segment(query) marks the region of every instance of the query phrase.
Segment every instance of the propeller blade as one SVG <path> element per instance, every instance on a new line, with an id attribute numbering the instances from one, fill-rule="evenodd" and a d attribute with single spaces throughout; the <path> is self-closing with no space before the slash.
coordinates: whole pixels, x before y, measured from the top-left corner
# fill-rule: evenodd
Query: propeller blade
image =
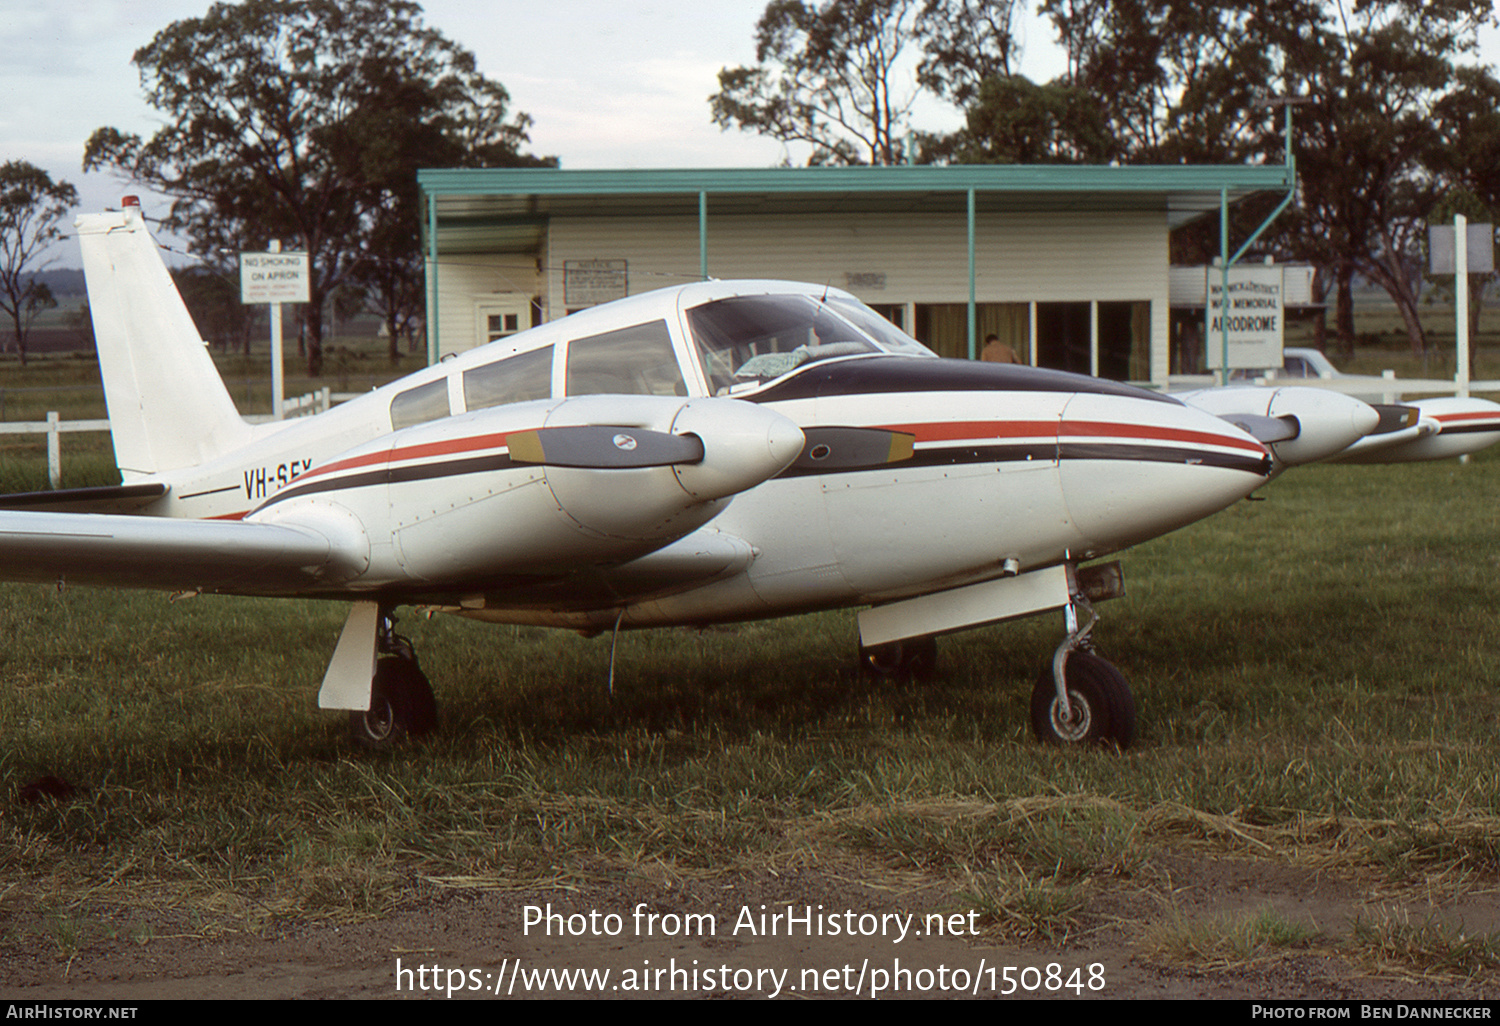
<path id="1" fill-rule="evenodd" d="M 873 468 L 910 459 L 914 452 L 914 436 L 908 433 L 879 429 L 851 427 L 813 427 L 804 429 L 805 443 L 799 455 L 788 471 L 815 471 Z"/>
<path id="2" fill-rule="evenodd" d="M 1274 417 L 1251 414 L 1236 413 L 1220 415 L 1222 419 L 1250 435 L 1264 444 L 1295 439 L 1300 435 L 1300 425 L 1296 418 L 1290 415 Z"/>
<path id="3" fill-rule="evenodd" d="M 640 428 L 598 425 L 580 425 L 538 429 L 510 434 L 507 439 L 511 459 L 515 462 L 591 469 L 625 469 L 698 463 L 704 458 L 704 446 L 698 436 L 673 434 Z"/>
<path id="4" fill-rule="evenodd" d="M 1371 435 L 1379 435 L 1409 428 L 1417 425 L 1422 412 L 1416 407 L 1398 404 L 1370 404 L 1381 417 Z"/>

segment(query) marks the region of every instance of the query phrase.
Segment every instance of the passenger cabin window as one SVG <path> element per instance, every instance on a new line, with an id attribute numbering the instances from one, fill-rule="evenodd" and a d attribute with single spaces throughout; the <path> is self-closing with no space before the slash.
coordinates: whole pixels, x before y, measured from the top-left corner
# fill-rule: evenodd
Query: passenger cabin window
<path id="1" fill-rule="evenodd" d="M 568 347 L 566 389 L 568 396 L 606 393 L 662 395 L 687 395 L 686 387 L 665 321 L 656 321 L 594 336 L 573 340 Z"/>
<path id="2" fill-rule="evenodd" d="M 390 412 L 393 431 L 406 427 L 451 416 L 446 377 L 399 393 L 391 402 Z"/>
<path id="3" fill-rule="evenodd" d="M 547 347 L 520 354 L 469 370 L 463 375 L 463 387 L 466 409 L 473 410 L 550 397 L 553 347 Z"/>

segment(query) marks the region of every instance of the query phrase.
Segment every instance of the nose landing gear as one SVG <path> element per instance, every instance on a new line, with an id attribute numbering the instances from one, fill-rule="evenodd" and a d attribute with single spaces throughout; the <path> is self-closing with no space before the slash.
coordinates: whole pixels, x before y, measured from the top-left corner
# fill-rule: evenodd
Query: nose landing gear
<path id="1" fill-rule="evenodd" d="M 1098 618 L 1086 597 L 1077 594 L 1064 610 L 1068 634 L 1055 652 L 1052 663 L 1041 671 L 1032 694 L 1030 707 L 1033 730 L 1043 743 L 1062 745 L 1111 743 L 1122 750 L 1128 748 L 1135 734 L 1136 710 L 1134 698 L 1122 674 L 1114 666 L 1093 652 L 1090 633 Z M 1079 626 L 1079 611 L 1087 614 L 1088 622 Z"/>

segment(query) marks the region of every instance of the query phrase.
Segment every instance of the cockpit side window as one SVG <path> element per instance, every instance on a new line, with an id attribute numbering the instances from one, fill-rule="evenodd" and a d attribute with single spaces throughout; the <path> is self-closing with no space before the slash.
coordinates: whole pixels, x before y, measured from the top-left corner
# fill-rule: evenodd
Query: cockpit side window
<path id="1" fill-rule="evenodd" d="M 825 304 L 810 296 L 794 294 L 741 296 L 709 302 L 687 310 L 688 322 L 713 391 L 722 392 L 740 383 L 764 381 L 789 372 L 805 363 L 836 357 L 879 352 L 878 347 Z"/>
<path id="2" fill-rule="evenodd" d="M 463 389 L 466 408 L 471 411 L 505 404 L 549 398 L 551 394 L 551 382 L 553 347 L 548 346 L 470 369 L 463 374 Z"/>
<path id="3" fill-rule="evenodd" d="M 928 357 L 937 356 L 929 348 L 907 334 L 880 314 L 858 301 L 831 296 L 828 303 L 842 315 L 871 337 L 884 349 L 889 352 Z"/>
<path id="4" fill-rule="evenodd" d="M 393 398 L 390 408 L 392 430 L 399 430 L 406 427 L 450 416 L 451 412 L 448 394 L 448 383 L 446 378 L 440 378 L 432 382 L 403 391 Z"/>
<path id="5" fill-rule="evenodd" d="M 687 395 L 686 387 L 666 321 L 655 321 L 572 341 L 568 344 L 566 386 L 567 395 L 606 394 Z"/>

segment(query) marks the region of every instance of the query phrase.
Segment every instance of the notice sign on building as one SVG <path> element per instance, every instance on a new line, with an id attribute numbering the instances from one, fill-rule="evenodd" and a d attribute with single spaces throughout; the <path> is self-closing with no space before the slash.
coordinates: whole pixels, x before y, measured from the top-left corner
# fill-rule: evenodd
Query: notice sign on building
<path id="1" fill-rule="evenodd" d="M 246 304 L 307 303 L 310 295 L 310 265 L 307 253 L 288 252 L 284 253 L 240 253 L 241 299 Z"/>
<path id="2" fill-rule="evenodd" d="M 600 304 L 626 297 L 628 293 L 628 264 L 626 260 L 564 260 L 565 305 L 571 308 Z"/>
<path id="3" fill-rule="evenodd" d="M 1283 268 L 1275 265 L 1235 265 L 1228 270 L 1228 306 L 1225 310 L 1223 272 L 1221 268 L 1206 268 L 1206 331 L 1207 367 L 1215 369 L 1223 366 L 1223 332 L 1226 321 L 1228 329 L 1228 366 L 1232 369 L 1281 367 L 1284 319 L 1283 300 Z"/>

